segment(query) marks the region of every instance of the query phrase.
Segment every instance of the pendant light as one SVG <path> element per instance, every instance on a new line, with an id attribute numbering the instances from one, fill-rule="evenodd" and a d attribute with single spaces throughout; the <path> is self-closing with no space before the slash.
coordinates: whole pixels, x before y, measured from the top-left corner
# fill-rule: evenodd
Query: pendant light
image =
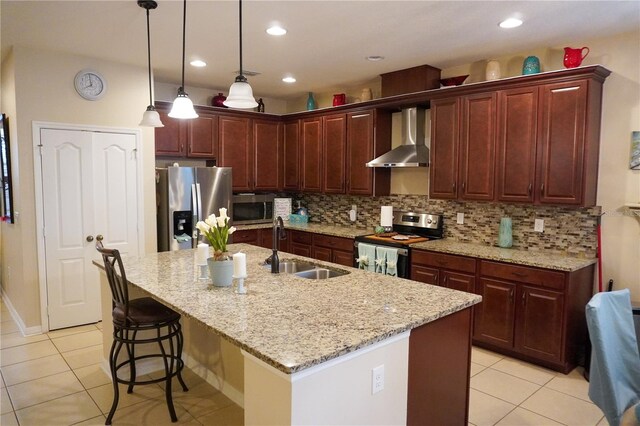
<path id="1" fill-rule="evenodd" d="M 184 90 L 185 57 L 186 24 L 186 0 L 183 0 L 183 28 L 182 61 L 182 76 L 181 85 L 178 90 L 177 96 L 173 103 L 172 108 L 168 115 L 173 118 L 186 119 L 190 119 L 197 118 L 198 116 L 188 95 Z"/>
<path id="2" fill-rule="evenodd" d="M 245 109 L 254 108 L 258 106 L 253 95 L 252 89 L 243 73 L 242 60 L 242 0 L 239 0 L 239 54 L 240 64 L 239 75 L 235 78 L 235 82 L 231 85 L 227 99 L 223 103 L 226 107 Z"/>
<path id="3" fill-rule="evenodd" d="M 153 0 L 137 0 L 137 4 L 142 8 L 146 9 L 147 31 L 148 64 L 149 95 L 150 101 L 148 106 L 139 125 L 149 127 L 164 127 L 159 115 L 153 106 L 152 89 L 151 67 L 150 38 L 149 10 L 157 8 L 157 2 Z"/>

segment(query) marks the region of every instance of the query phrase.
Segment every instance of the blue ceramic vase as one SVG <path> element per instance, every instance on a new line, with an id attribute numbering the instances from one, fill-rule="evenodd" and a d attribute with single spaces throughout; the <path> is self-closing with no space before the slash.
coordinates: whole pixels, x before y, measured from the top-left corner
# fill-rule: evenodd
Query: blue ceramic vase
<path id="1" fill-rule="evenodd" d="M 315 110 L 316 108 L 316 103 L 313 97 L 312 91 L 308 93 L 307 106 L 307 110 Z"/>
<path id="2" fill-rule="evenodd" d="M 208 258 L 207 261 L 209 269 L 212 282 L 214 286 L 219 287 L 227 287 L 231 286 L 233 279 L 233 260 L 225 260 L 217 261 L 212 258 Z"/>
<path id="3" fill-rule="evenodd" d="M 534 56 L 529 56 L 524 60 L 523 65 L 523 69 L 522 74 L 524 75 L 535 74 L 540 72 L 540 62 L 538 57 Z"/>
<path id="4" fill-rule="evenodd" d="M 512 222 L 511 218 L 505 217 L 501 219 L 499 230 L 498 243 L 499 247 L 508 248 L 512 246 Z"/>

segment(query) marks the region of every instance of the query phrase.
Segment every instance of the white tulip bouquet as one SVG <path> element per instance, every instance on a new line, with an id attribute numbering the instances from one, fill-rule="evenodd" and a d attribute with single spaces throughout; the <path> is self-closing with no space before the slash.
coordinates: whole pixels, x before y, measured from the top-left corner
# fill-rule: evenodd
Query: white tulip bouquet
<path id="1" fill-rule="evenodd" d="M 219 216 L 212 214 L 204 221 L 198 221 L 196 227 L 207 239 L 209 243 L 214 249 L 214 260 L 228 260 L 227 248 L 228 237 L 235 232 L 236 228 L 232 226 L 229 226 L 229 219 L 226 208 L 219 208 Z"/>

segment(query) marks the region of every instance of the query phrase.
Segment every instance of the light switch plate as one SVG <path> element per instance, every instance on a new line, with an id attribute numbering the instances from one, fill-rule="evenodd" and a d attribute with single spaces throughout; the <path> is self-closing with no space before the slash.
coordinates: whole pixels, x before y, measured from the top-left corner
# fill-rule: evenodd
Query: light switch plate
<path id="1" fill-rule="evenodd" d="M 535 219 L 534 226 L 534 231 L 537 232 L 544 232 L 544 220 L 542 219 Z"/>
<path id="2" fill-rule="evenodd" d="M 457 213 L 457 224 L 464 224 L 464 213 Z"/>

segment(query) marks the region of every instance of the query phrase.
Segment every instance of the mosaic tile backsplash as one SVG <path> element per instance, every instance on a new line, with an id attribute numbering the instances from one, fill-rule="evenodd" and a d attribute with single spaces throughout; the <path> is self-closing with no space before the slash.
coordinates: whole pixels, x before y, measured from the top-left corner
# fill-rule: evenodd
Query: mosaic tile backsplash
<path id="1" fill-rule="evenodd" d="M 525 250 L 541 250 L 555 252 L 559 254 L 595 258 L 597 243 L 596 227 L 601 207 L 583 208 L 574 208 L 496 203 L 466 202 L 446 200 L 434 200 L 422 195 L 393 195 L 381 197 L 369 197 L 316 194 L 290 194 L 294 200 L 293 206 L 297 206 L 298 199 L 308 209 L 311 222 L 336 225 L 354 226 L 373 230 L 379 223 L 380 207 L 384 205 L 392 205 L 395 210 L 407 211 L 412 210 L 443 214 L 444 218 L 445 237 L 458 241 L 496 246 L 500 219 L 504 217 L 512 217 L 513 248 Z M 533 230 L 535 218 L 544 220 L 544 232 L 540 233 Z M 357 206 L 357 219 L 355 223 L 349 221 L 348 212 L 353 204 Z M 464 224 L 458 225 L 456 221 L 456 213 L 464 213 Z"/>

